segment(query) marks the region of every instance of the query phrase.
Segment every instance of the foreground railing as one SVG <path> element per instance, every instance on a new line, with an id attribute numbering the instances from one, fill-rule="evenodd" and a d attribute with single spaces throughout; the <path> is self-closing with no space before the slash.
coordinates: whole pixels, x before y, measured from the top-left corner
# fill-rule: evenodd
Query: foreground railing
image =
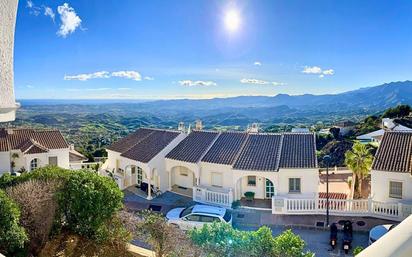
<path id="1" fill-rule="evenodd" d="M 368 199 L 361 199 L 357 200 L 347 199 L 329 199 L 329 213 L 332 215 L 355 216 L 371 216 L 381 218 L 396 220 L 402 220 L 411 213 L 403 210 L 410 210 L 410 206 L 407 206 L 401 203 L 387 203 L 375 201 L 370 198 Z M 312 198 L 313 199 L 286 198 L 275 196 L 272 199 L 272 213 L 275 214 L 325 214 L 327 207 L 326 199 Z"/>
<path id="2" fill-rule="evenodd" d="M 231 205 L 233 201 L 233 194 L 231 189 L 226 190 L 222 189 L 206 187 L 193 187 L 193 199 L 198 202 L 216 205 L 226 207 L 231 207 Z"/>

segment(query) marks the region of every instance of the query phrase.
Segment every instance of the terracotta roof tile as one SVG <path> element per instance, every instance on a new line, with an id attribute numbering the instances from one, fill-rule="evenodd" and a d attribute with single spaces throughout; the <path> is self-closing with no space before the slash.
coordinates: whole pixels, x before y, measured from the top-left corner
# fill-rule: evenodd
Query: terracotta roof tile
<path id="1" fill-rule="evenodd" d="M 156 130 L 144 128 L 141 128 L 123 138 L 115 142 L 108 147 L 106 148 L 109 150 L 115 151 L 121 153 L 123 153 L 131 148 L 143 140 L 148 136 Z"/>
<path id="2" fill-rule="evenodd" d="M 242 151 L 233 166 L 234 169 L 245 170 L 273 171 L 278 170 L 278 157 L 281 145 L 281 134 L 251 134 L 248 138 Z"/>
<path id="3" fill-rule="evenodd" d="M 412 173 L 412 132 L 396 132 L 392 131 L 390 132 L 385 132 L 383 136 L 382 140 L 375 157 L 372 167 L 372 170 L 397 172 Z"/>
<path id="4" fill-rule="evenodd" d="M 188 162 L 195 163 L 199 161 L 209 148 L 218 135 L 218 132 L 200 131 L 193 131 L 173 149 L 170 153 L 166 155 L 166 158 Z"/>
<path id="5" fill-rule="evenodd" d="M 315 168 L 317 165 L 315 145 L 315 139 L 314 134 L 310 133 L 283 133 L 282 145 L 279 168 Z"/>
<path id="6" fill-rule="evenodd" d="M 215 163 L 219 164 L 232 165 L 241 149 L 242 145 L 246 142 L 248 135 L 247 133 L 231 132 L 225 132 L 221 134 L 213 144 L 206 154 L 202 159 L 203 162 Z"/>
<path id="7" fill-rule="evenodd" d="M 120 155 L 121 156 L 138 161 L 145 163 L 149 162 L 149 161 L 159 153 L 177 137 L 181 133 L 172 131 L 153 130 L 153 132 L 126 151 Z"/>

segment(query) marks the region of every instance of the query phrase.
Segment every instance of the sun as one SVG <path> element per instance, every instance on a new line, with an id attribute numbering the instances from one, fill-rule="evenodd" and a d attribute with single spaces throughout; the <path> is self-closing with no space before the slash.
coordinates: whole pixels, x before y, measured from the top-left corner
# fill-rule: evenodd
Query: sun
<path id="1" fill-rule="evenodd" d="M 226 29 L 230 31 L 231 32 L 233 32 L 237 31 L 240 26 L 241 22 L 241 19 L 238 11 L 234 9 L 233 9 L 226 11 L 224 21 Z"/>

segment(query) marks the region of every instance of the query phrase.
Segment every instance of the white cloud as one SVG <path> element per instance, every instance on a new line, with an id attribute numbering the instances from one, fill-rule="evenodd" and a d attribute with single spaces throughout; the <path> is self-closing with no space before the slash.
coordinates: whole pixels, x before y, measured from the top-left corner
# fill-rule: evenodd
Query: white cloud
<path id="1" fill-rule="evenodd" d="M 322 73 L 322 69 L 320 67 L 316 66 L 305 66 L 302 72 L 306 74 L 320 74 Z"/>
<path id="2" fill-rule="evenodd" d="M 278 82 L 267 81 L 258 79 L 246 78 L 244 78 L 239 81 L 243 84 L 247 84 L 262 85 L 270 85 L 279 86 L 286 85 L 286 83 Z"/>
<path id="3" fill-rule="evenodd" d="M 302 72 L 302 73 L 309 74 L 319 74 L 319 78 L 324 78 L 326 74 L 327 75 L 334 75 L 334 70 L 332 69 L 328 69 L 324 70 L 320 67 L 316 66 L 305 66 Z"/>
<path id="4" fill-rule="evenodd" d="M 30 9 L 30 14 L 33 15 L 38 16 L 40 14 L 41 8 L 35 5 L 33 1 L 29 0 L 26 3 L 26 8 Z"/>
<path id="5" fill-rule="evenodd" d="M 212 81 L 203 81 L 197 80 L 199 81 L 186 80 L 182 80 L 178 82 L 180 83 L 179 84 L 183 86 L 189 86 L 187 87 L 198 86 L 203 87 L 212 86 L 216 86 L 217 84 L 216 82 Z"/>
<path id="6" fill-rule="evenodd" d="M 104 91 L 111 90 L 111 88 L 101 87 L 103 88 L 67 88 L 66 91 L 73 92 L 90 91 Z"/>
<path id="7" fill-rule="evenodd" d="M 263 64 L 261 62 L 257 61 L 255 61 L 254 64 L 256 66 L 260 66 Z"/>
<path id="8" fill-rule="evenodd" d="M 146 76 L 145 75 L 144 80 L 150 80 L 150 81 L 155 79 L 152 77 Z"/>
<path id="9" fill-rule="evenodd" d="M 135 80 L 136 81 L 141 81 L 141 76 L 139 72 L 135 71 L 120 71 L 110 72 L 104 71 L 100 71 L 98 72 L 81 74 L 73 75 L 66 75 L 64 76 L 64 80 L 75 80 L 86 81 L 92 79 L 96 79 L 100 78 L 101 79 L 105 79 L 113 77 L 117 77 Z M 145 78 L 146 80 L 150 80 L 154 78 L 146 77 Z"/>
<path id="10" fill-rule="evenodd" d="M 54 23 L 55 19 L 55 14 L 53 10 L 51 10 L 53 9 L 47 6 L 44 6 L 44 14 L 45 16 L 49 16 L 53 21 Z"/>
<path id="11" fill-rule="evenodd" d="M 59 6 L 58 6 L 57 10 L 60 16 L 61 25 L 57 33 L 57 35 L 61 36 L 64 38 L 75 31 L 78 27 L 80 27 L 82 21 L 75 11 L 74 8 L 70 7 L 68 3 L 64 3 L 63 5 Z"/>
<path id="12" fill-rule="evenodd" d="M 106 71 L 100 71 L 98 72 L 90 73 L 86 74 L 70 75 L 66 75 L 64 76 L 64 80 L 75 80 L 86 81 L 90 79 L 101 78 L 109 78 L 110 76 L 110 74 Z"/>
<path id="13" fill-rule="evenodd" d="M 324 70 L 323 73 L 325 75 L 333 75 L 334 74 L 334 70 L 332 69 L 327 69 L 329 70 Z"/>
<path id="14" fill-rule="evenodd" d="M 117 90 L 121 90 L 122 91 L 127 90 L 131 90 L 131 88 L 127 88 L 125 87 L 123 88 L 117 88 Z"/>
<path id="15" fill-rule="evenodd" d="M 137 81 L 139 81 L 141 80 L 141 76 L 139 72 L 135 71 L 119 71 L 115 72 L 112 72 L 111 75 L 113 77 L 120 77 L 130 79 Z"/>
<path id="16" fill-rule="evenodd" d="M 34 86 L 30 85 L 26 85 L 26 87 L 30 89 L 34 88 Z"/>

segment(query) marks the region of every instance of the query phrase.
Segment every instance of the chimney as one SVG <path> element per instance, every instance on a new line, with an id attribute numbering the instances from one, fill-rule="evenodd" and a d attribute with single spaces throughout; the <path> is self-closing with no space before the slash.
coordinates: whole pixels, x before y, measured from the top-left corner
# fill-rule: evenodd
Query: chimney
<path id="1" fill-rule="evenodd" d="M 74 150 L 75 149 L 74 144 L 70 144 L 69 146 L 69 150 Z"/>
<path id="2" fill-rule="evenodd" d="M 252 125 L 248 127 L 247 132 L 250 133 L 258 133 L 259 131 L 259 127 L 258 123 L 252 123 Z"/>
<path id="3" fill-rule="evenodd" d="M 195 125 L 195 129 L 198 130 L 202 130 L 203 128 L 202 121 L 200 120 L 196 120 Z"/>
<path id="4" fill-rule="evenodd" d="M 184 122 L 179 122 L 178 127 L 178 131 L 185 132 L 185 126 Z"/>

